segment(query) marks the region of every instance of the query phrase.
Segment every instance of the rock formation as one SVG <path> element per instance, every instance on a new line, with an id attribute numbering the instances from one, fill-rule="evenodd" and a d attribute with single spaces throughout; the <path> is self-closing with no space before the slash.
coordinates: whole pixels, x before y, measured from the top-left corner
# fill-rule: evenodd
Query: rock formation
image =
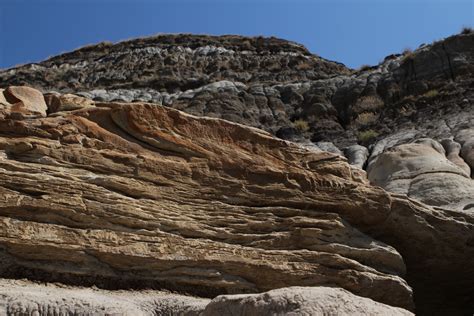
<path id="1" fill-rule="evenodd" d="M 376 67 L 357 72 L 310 54 L 301 45 L 277 39 L 172 35 L 87 47 L 43 62 L 0 72 L 0 166 L 0 277 L 8 279 L 28 278 L 25 282 L 1 280 L 0 293 L 13 289 L 31 294 L 4 294 L 0 306 L 10 311 L 28 311 L 71 310 L 76 304 L 89 304 L 90 310 L 111 308 L 120 297 L 137 297 L 137 303 L 123 302 L 123 311 L 133 314 L 155 311 L 217 315 L 223 308 L 250 315 L 277 310 L 288 313 L 328 311 L 350 314 L 363 310 L 367 313 L 461 314 L 474 312 L 474 210 L 472 170 L 472 83 L 473 35 L 459 35 L 421 48 L 409 56 L 392 56 Z M 107 298 L 102 305 L 92 298 L 73 295 L 82 291 L 71 286 L 100 287 Z M 71 290 L 62 297 L 52 285 L 38 285 L 30 282 L 64 282 Z M 209 299 L 197 299 L 158 292 L 148 295 L 145 289 L 168 290 Z M 53 291 L 60 304 L 41 294 L 44 289 Z M 450 62 L 428 62 L 449 57 Z M 42 92 L 19 84 L 29 84 Z M 159 295 L 159 302 L 149 295 Z"/>

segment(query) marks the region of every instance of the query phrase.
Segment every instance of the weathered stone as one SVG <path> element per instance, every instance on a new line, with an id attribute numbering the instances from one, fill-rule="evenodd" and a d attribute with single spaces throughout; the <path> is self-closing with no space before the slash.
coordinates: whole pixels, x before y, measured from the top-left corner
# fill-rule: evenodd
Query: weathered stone
<path id="1" fill-rule="evenodd" d="M 335 284 L 358 294 L 392 304 L 408 304 L 410 291 L 403 278 L 414 288 L 418 313 L 467 314 L 473 313 L 472 230 L 472 180 L 466 177 L 466 162 L 473 171 L 474 126 L 473 87 L 474 34 L 460 34 L 420 48 L 409 55 L 392 55 L 377 66 L 355 71 L 311 54 L 299 44 L 273 38 L 218 37 L 177 34 L 88 47 L 41 62 L 0 71 L 0 81 L 5 85 L 30 84 L 45 91 L 77 94 L 98 101 L 98 108 L 83 108 L 73 104 L 73 112 L 55 112 L 50 105 L 50 117 L 43 119 L 16 100 L 0 107 L 0 155 L 2 162 L 0 198 L 6 206 L 0 209 L 7 222 L 18 220 L 18 228 L 3 229 L 11 234 L 5 253 L 5 273 L 80 283 L 130 287 L 134 278 L 143 286 L 151 284 L 214 296 L 218 293 L 263 291 L 281 286 Z M 216 119 L 193 120 L 179 112 L 165 111 L 155 105 L 112 105 L 113 100 L 123 102 L 151 101 L 200 116 L 215 117 L 263 129 L 268 133 L 226 123 Z M 363 166 L 387 188 L 435 205 L 435 209 L 368 186 L 365 171 L 354 166 Z M 351 164 L 321 151 L 314 143 L 333 144 L 322 148 L 340 154 L 340 149 L 365 144 L 372 153 L 365 164 L 363 148 L 353 157 L 345 150 Z M 428 148 L 395 155 L 401 145 Z M 448 138 L 462 145 L 447 145 L 446 154 L 437 141 Z M 394 286 L 395 297 L 384 297 L 379 289 Z M 308 123 L 302 130 L 292 129 L 297 119 Z M 272 139 L 270 133 L 298 143 L 298 145 Z M 92 238 L 83 232 L 88 228 L 99 234 Z M 67 241 L 47 237 L 53 231 Z M 339 228 L 325 226 L 321 229 L 323 219 Z M 266 270 L 261 279 L 254 279 L 259 270 Z M 408 266 L 408 276 L 404 274 L 403 260 Z M 463 212 L 439 210 L 440 206 Z M 41 250 L 33 253 L 26 244 Z M 150 245 L 166 247 L 162 252 Z M 204 260 L 199 254 L 211 252 Z M 71 262 L 63 261 L 63 251 Z M 171 253 L 175 243 L 178 255 Z"/>
<path id="2" fill-rule="evenodd" d="M 436 150 L 431 144 L 438 144 L 429 142 L 429 145 L 413 143 L 401 145 L 389 148 L 379 155 L 377 159 L 368 169 L 368 177 L 371 182 L 384 188 L 389 191 L 407 195 L 430 205 L 441 206 L 462 210 L 469 208 L 474 201 L 474 187 L 471 180 L 466 172 L 455 164 L 448 160 L 438 147 Z"/>
<path id="3" fill-rule="evenodd" d="M 465 172 L 467 176 L 470 176 L 471 172 L 471 170 L 468 164 L 460 157 L 461 145 L 458 143 L 450 139 L 444 139 L 441 143 L 443 146 L 446 152 L 446 156 L 450 161 L 456 165 Z"/>
<path id="4" fill-rule="evenodd" d="M 85 282 L 104 284 L 159 286 L 210 296 L 223 293 L 256 292 L 293 285 L 321 285 L 334 284 L 379 301 L 412 309 L 411 290 L 402 278 L 405 268 L 402 258 L 394 249 L 369 237 L 345 222 L 341 216 L 324 209 L 367 212 L 372 209 L 382 216 L 383 207 L 364 205 L 368 198 L 377 204 L 390 198 L 381 190 L 373 192 L 374 197 L 366 197 L 364 185 L 358 190 L 354 186 L 358 181 L 342 158 L 324 152 L 312 153 L 290 143 L 276 139 L 263 131 L 212 118 L 198 118 L 167 108 L 150 104 L 100 104 L 99 108 L 77 110 L 71 115 L 24 121 L 15 130 L 19 138 L 0 138 L 0 147 L 8 157 L 1 160 L 0 188 L 3 198 L 0 205 L 2 232 L 0 243 L 6 251 L 1 255 L 5 263 L 1 276 L 30 277 L 37 275 L 53 281 L 52 271 L 64 282 L 72 282 L 78 276 Z M 331 197 L 340 186 L 350 190 L 335 205 Z M 1 133 L 11 128 L 6 120 L 0 127 Z M 31 246 L 37 250 L 32 258 L 28 253 Z M 380 289 L 390 289 L 390 296 Z M 37 140 L 30 137 L 35 135 L 42 138 Z"/>
<path id="5" fill-rule="evenodd" d="M 274 290 L 260 294 L 227 295 L 219 296 L 211 301 L 206 307 L 202 314 L 204 316 L 235 315 L 249 316 L 268 315 L 372 315 L 414 315 L 408 311 L 400 308 L 396 308 L 375 302 L 369 299 L 356 296 L 347 291 L 338 288 L 322 287 L 292 287 Z"/>
<path id="6" fill-rule="evenodd" d="M 325 152 L 309 151 L 298 145 L 274 138 L 264 131 L 213 118 L 199 118 L 158 105 L 102 103 L 96 107 L 77 110 L 67 115 L 20 121 L 0 120 L 0 239 L 1 277 L 26 278 L 114 288 L 147 287 L 165 288 L 212 297 L 218 294 L 258 292 L 289 286 L 338 286 L 358 295 L 394 306 L 412 309 L 411 289 L 404 280 L 406 260 L 410 274 L 407 279 L 416 289 L 443 284 L 438 292 L 422 295 L 417 308 L 445 308 L 452 306 L 465 311 L 471 310 L 469 303 L 463 300 L 472 292 L 471 273 L 473 250 L 466 246 L 474 235 L 474 219 L 465 214 L 462 222 L 446 211 L 436 210 L 390 195 L 381 189 L 367 184 L 342 157 Z M 411 144 L 424 147 L 439 155 L 433 148 L 419 144 Z M 382 242 L 388 242 L 401 251 L 401 256 L 394 248 Z"/>
<path id="7" fill-rule="evenodd" d="M 114 315 L 142 316 L 151 315 L 175 315 L 198 316 L 203 311 L 209 300 L 157 291 L 110 291 L 93 288 L 74 287 L 56 284 L 33 283 L 22 280 L 12 280 L 0 279 L 0 314 L 5 315 L 95 315 L 99 316 Z"/>
<path id="8" fill-rule="evenodd" d="M 6 99 L 4 95 L 4 89 L 0 89 L 0 106 L 2 107 L 6 107 L 11 105 Z"/>
<path id="9" fill-rule="evenodd" d="M 46 116 L 47 107 L 42 93 L 39 91 L 29 87 L 23 86 L 9 86 L 4 92 L 5 99 L 12 105 L 14 111 L 18 109 L 24 110 Z"/>
<path id="10" fill-rule="evenodd" d="M 51 93 L 49 94 L 45 94 L 44 98 L 48 107 L 48 113 L 54 113 L 64 111 L 68 111 L 75 110 L 83 108 L 92 107 L 94 106 L 94 101 L 72 94 L 58 95 Z"/>
<path id="11" fill-rule="evenodd" d="M 460 155 L 464 160 L 471 168 L 471 176 L 474 177 L 474 172 L 473 174 L 474 166 L 474 128 L 467 129 L 463 129 L 458 132 L 455 139 L 460 143 L 462 147 L 461 150 Z"/>
<path id="12" fill-rule="evenodd" d="M 354 145 L 344 148 L 344 155 L 347 157 L 350 164 L 355 166 L 361 169 L 363 169 L 369 155 L 368 149 L 366 147 L 359 145 Z"/>

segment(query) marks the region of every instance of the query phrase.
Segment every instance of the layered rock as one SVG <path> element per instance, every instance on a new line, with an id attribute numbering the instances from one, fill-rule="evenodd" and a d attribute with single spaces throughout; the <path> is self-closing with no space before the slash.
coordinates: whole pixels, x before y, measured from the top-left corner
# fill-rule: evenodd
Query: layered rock
<path id="1" fill-rule="evenodd" d="M 77 281 L 116 286 L 146 285 L 164 287 L 210 296 L 225 293 L 256 292 L 293 285 L 336 284 L 357 294 L 405 308 L 412 308 L 411 290 L 402 278 L 406 270 L 402 258 L 393 248 L 371 238 L 349 224 L 332 209 L 350 212 L 354 207 L 362 212 L 379 209 L 376 201 L 369 208 L 356 205 L 366 200 L 364 186 L 358 189 L 350 167 L 340 158 L 327 153 L 312 153 L 263 132 L 228 122 L 207 118 L 200 119 L 152 104 L 99 104 L 100 107 L 76 111 L 68 115 L 28 121 L 3 120 L 0 124 L 1 132 L 15 133 L 16 137 L 1 137 L 0 147 L 3 151 L 1 184 L 2 196 L 1 210 L 2 214 L 3 276 L 25 277 L 72 282 Z M 334 204 L 331 195 L 340 188 L 346 188 L 348 205 Z M 382 190 L 376 190 L 370 199 L 390 200 Z M 389 296 L 382 288 L 392 290 Z"/>
<path id="2" fill-rule="evenodd" d="M 312 150 L 275 138 L 263 131 L 214 118 L 200 118 L 154 104 L 96 103 L 95 106 L 67 112 L 59 112 L 44 118 L 18 119 L 5 113 L 0 121 L 0 213 L 1 277 L 22 278 L 115 288 L 146 287 L 163 288 L 212 297 L 219 294 L 260 292 L 288 286 L 337 286 L 388 305 L 413 309 L 411 285 L 415 290 L 415 301 L 419 311 L 431 312 L 435 309 L 458 312 L 471 310 L 473 248 L 469 246 L 474 238 L 474 217 L 430 208 L 371 186 L 339 155 Z M 425 290 L 436 285 L 440 288 L 435 294 Z"/>
<path id="3" fill-rule="evenodd" d="M 361 297 L 407 309 L 413 309 L 413 291 L 417 314 L 464 314 L 474 312 L 473 196 L 474 144 L 473 80 L 474 34 L 459 34 L 403 55 L 391 55 L 378 65 L 355 71 L 313 55 L 299 44 L 273 38 L 249 38 L 234 36 L 163 35 L 119 43 L 91 46 L 35 64 L 0 71 L 0 179 L 0 277 L 53 281 L 113 289 L 150 288 L 168 289 L 212 298 L 218 294 L 255 293 L 291 286 L 311 286 L 315 289 L 296 290 L 305 302 L 281 306 L 279 301 L 292 298 L 293 289 L 259 295 L 216 298 L 214 306 L 259 311 L 279 306 L 287 312 L 317 310 L 311 295 L 352 300 L 351 311 L 383 308 Z M 139 314 L 143 305 L 126 306 Z M 35 86 L 46 94 L 24 86 L 7 86 L 11 84 Z M 268 305 L 255 304 L 263 298 L 271 298 Z M 348 298 L 342 288 L 360 297 Z M 336 286 L 335 293 L 321 286 Z M 203 312 L 203 305 L 189 312 Z M 189 116 L 173 108 L 203 117 Z"/>
<path id="4" fill-rule="evenodd" d="M 412 129 L 422 136 L 439 140 L 455 136 L 459 127 L 473 125 L 472 98 L 472 82 L 474 51 L 474 33 L 456 35 L 430 45 L 424 45 L 412 53 L 392 55 L 376 66 L 354 71 L 311 54 L 303 47 L 295 43 L 273 38 L 225 36 L 164 35 L 122 42 L 114 45 L 109 43 L 91 46 L 58 56 L 37 64 L 31 64 L 0 72 L 0 81 L 5 85 L 32 85 L 45 91 L 54 90 L 64 93 L 71 92 L 99 101 L 146 102 L 161 103 L 196 115 L 213 116 L 260 128 L 289 139 L 332 142 L 341 149 L 356 143 L 367 145 L 396 132 Z M 307 121 L 308 130 L 294 129 L 298 120 Z"/>

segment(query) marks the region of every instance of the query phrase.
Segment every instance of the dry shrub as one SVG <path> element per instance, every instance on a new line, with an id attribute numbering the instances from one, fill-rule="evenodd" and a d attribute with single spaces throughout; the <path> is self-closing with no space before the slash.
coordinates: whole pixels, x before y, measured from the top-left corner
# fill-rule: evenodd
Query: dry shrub
<path id="1" fill-rule="evenodd" d="M 375 113 L 371 112 L 366 112 L 359 114 L 355 120 L 356 124 L 361 125 L 363 126 L 372 124 L 373 123 L 377 120 L 379 116 Z"/>
<path id="2" fill-rule="evenodd" d="M 428 98 L 432 98 L 438 96 L 439 92 L 439 91 L 434 89 L 432 90 L 431 90 L 423 94 L 424 97 Z"/>
<path id="3" fill-rule="evenodd" d="M 370 129 L 368 130 L 367 130 L 359 132 L 358 137 L 359 141 L 365 143 L 369 142 L 375 139 L 379 134 L 375 131 L 371 129 Z"/>
<path id="4" fill-rule="evenodd" d="M 463 27 L 461 31 L 461 34 L 468 35 L 466 34 L 470 34 L 474 32 L 473 28 L 469 27 Z"/>
<path id="5" fill-rule="evenodd" d="M 302 119 L 298 119 L 293 122 L 294 127 L 300 131 L 301 132 L 305 132 L 309 130 L 309 126 L 308 122 Z"/>
<path id="6" fill-rule="evenodd" d="M 373 67 L 367 64 L 364 64 L 362 65 L 358 68 L 358 71 L 366 71 L 371 69 Z"/>
<path id="7" fill-rule="evenodd" d="M 409 61 L 413 60 L 414 56 L 414 52 L 409 48 L 407 48 L 402 51 L 403 57 L 401 61 L 402 64 L 408 61 Z"/>
<path id="8" fill-rule="evenodd" d="M 355 108 L 359 110 L 360 111 L 375 111 L 383 107 L 384 103 L 382 99 L 380 97 L 371 95 L 369 96 L 365 96 L 358 99 Z"/>

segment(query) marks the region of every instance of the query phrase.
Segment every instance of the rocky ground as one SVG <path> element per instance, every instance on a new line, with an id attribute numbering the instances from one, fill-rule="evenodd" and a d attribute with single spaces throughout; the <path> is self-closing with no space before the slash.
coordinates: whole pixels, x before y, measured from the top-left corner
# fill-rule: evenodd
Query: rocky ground
<path id="1" fill-rule="evenodd" d="M 46 314 L 59 310 L 93 313 L 221 315 L 226 312 L 232 314 L 410 314 L 464 314 L 474 312 L 474 187 L 472 178 L 474 163 L 474 113 L 473 108 L 474 34 L 460 34 L 404 54 L 387 57 L 380 65 L 355 71 L 313 55 L 299 44 L 273 38 L 218 37 L 185 35 L 165 35 L 119 43 L 90 46 L 43 62 L 0 71 L 0 148 L 0 278 L 0 307 L 9 313 Z M 60 282 L 68 286 L 32 282 Z"/>

